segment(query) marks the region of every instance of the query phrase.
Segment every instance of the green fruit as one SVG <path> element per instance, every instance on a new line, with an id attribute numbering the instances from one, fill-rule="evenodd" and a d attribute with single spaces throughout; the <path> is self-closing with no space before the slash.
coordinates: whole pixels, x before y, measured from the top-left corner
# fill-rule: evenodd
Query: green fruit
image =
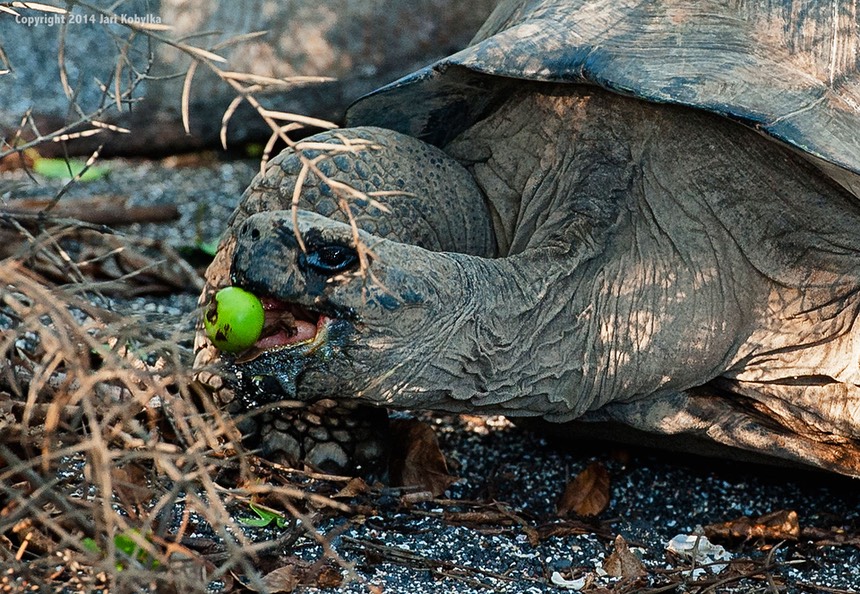
<path id="1" fill-rule="evenodd" d="M 253 294 L 238 287 L 230 286 L 218 291 L 208 307 L 204 315 L 204 327 L 209 338 L 218 349 L 227 352 L 239 352 L 253 346 L 260 337 L 264 325 L 265 317 L 263 306 L 260 300 Z"/>

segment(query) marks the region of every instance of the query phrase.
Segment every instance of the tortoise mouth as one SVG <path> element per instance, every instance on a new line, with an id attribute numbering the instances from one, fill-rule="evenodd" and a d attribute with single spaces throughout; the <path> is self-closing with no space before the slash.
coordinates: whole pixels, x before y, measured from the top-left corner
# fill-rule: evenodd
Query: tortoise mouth
<path id="1" fill-rule="evenodd" d="M 254 345 L 236 357 L 236 363 L 248 362 L 267 352 L 276 351 L 301 345 L 310 345 L 311 351 L 325 343 L 328 327 L 334 318 L 296 303 L 284 301 L 270 297 L 261 297 L 265 317 L 263 328 L 260 337 Z"/>

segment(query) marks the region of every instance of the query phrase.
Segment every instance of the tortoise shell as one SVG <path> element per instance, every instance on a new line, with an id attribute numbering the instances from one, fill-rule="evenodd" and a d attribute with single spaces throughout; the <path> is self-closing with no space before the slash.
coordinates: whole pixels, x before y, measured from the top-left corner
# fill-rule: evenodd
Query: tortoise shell
<path id="1" fill-rule="evenodd" d="M 653 0 L 503 0 L 469 47 L 357 100 L 347 114 L 349 125 L 375 125 L 403 132 L 441 146 L 479 119 L 520 80 L 590 84 L 648 101 L 683 105 L 716 113 L 754 128 L 808 155 L 832 176 L 860 197 L 860 67 L 860 15 L 855 3 L 837 0 L 829 2 L 790 0 Z"/>

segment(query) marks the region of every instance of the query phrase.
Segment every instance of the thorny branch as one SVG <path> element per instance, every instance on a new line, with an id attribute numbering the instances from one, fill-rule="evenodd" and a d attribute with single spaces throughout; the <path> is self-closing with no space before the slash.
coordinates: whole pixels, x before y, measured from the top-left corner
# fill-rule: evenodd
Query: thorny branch
<path id="1" fill-rule="evenodd" d="M 253 32 L 224 41 L 207 49 L 167 37 L 161 34 L 170 29 L 169 25 L 117 20 L 114 12 L 80 0 L 73 0 L 68 3 L 102 16 L 109 22 L 117 22 L 129 30 L 131 34 L 123 41 L 117 40 L 118 54 L 112 82 L 99 83 L 102 94 L 99 108 L 87 115 L 75 101 L 75 94 L 69 82 L 65 62 L 66 28 L 62 29 L 58 54 L 62 86 L 78 118 L 59 129 L 46 133 L 39 130 L 30 112 L 26 113 L 12 139 L 4 139 L 0 145 L 0 160 L 13 154 L 21 154 L 46 142 L 60 142 L 99 134 L 106 130 L 129 134 L 129 130 L 101 120 L 112 111 L 121 112 L 124 106 L 136 102 L 135 92 L 142 83 L 147 80 L 154 61 L 154 52 L 150 47 L 145 68 L 137 69 L 129 56 L 136 34 L 146 36 L 150 43 L 159 43 L 173 47 L 191 57 L 191 62 L 185 74 L 180 102 L 182 119 L 186 133 L 190 133 L 190 95 L 193 79 L 201 63 L 236 92 L 236 96 L 224 113 L 220 133 L 222 144 L 226 148 L 226 130 L 231 117 L 242 102 L 248 102 L 273 132 L 264 147 L 260 165 L 263 172 L 278 140 L 295 150 L 302 164 L 293 199 L 293 215 L 295 220 L 299 194 L 308 172 L 312 172 L 331 187 L 338 198 L 338 206 L 345 214 L 353 230 L 353 239 L 359 258 L 359 272 L 378 286 L 383 287 L 369 267 L 372 250 L 361 241 L 349 200 L 362 199 L 384 212 L 386 208 L 372 196 L 326 176 L 318 168 L 319 161 L 345 151 L 372 150 L 376 147 L 371 143 L 339 137 L 343 145 L 295 142 L 289 134 L 306 127 L 328 129 L 336 128 L 336 124 L 316 118 L 267 109 L 256 96 L 258 92 L 276 87 L 281 88 L 329 80 L 324 77 L 294 77 L 282 79 L 236 72 L 221 67 L 227 60 L 218 54 L 219 50 L 255 39 L 265 32 Z M 77 175 L 56 195 L 55 202 L 97 161 L 97 150 Z M 26 3 L 26 8 L 62 12 L 66 9 L 45 4 Z M 30 129 L 34 137 L 31 141 L 21 142 L 23 129 Z M 129 80 L 123 89 L 120 81 L 124 71 L 128 72 Z M 304 151 L 324 151 L 310 159 Z M 299 245 L 304 250 L 304 242 L 295 229 Z"/>

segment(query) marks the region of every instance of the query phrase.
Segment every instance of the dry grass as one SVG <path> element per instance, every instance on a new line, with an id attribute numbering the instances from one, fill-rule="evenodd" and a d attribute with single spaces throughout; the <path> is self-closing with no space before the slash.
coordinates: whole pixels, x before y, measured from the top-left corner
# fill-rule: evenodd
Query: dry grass
<path id="1" fill-rule="evenodd" d="M 80 294 L 84 286 L 52 287 L 13 258 L 0 262 L 0 295 L 6 326 L 0 346 L 0 381 L 3 417 L 0 430 L 3 506 L 0 524 L 2 562 L 25 561 L 31 579 L 88 586 L 134 579 L 137 570 L 160 568 L 155 574 L 143 573 L 148 581 L 155 575 L 188 582 L 192 566 L 200 587 L 205 561 L 183 549 L 182 543 L 190 531 L 188 515 L 199 513 L 222 539 L 226 550 L 250 550 L 225 505 L 238 496 L 213 480 L 219 471 L 232 475 L 237 482 L 248 482 L 249 471 L 230 436 L 237 434 L 194 383 L 185 363 L 189 360 L 187 328 L 184 337 L 93 305 Z M 128 557 L 116 535 L 132 535 L 143 552 Z M 239 554 L 235 562 L 241 565 L 246 554 Z"/>
<path id="2" fill-rule="evenodd" d="M 125 275 L 97 284 L 87 273 L 87 265 L 134 253 L 130 247 L 146 244 L 145 238 L 118 238 L 98 227 L 41 216 L 36 226 L 16 216 L 3 216 L 0 232 L 5 246 L 14 241 L 21 249 L 6 250 L 0 265 L 0 565 L 7 570 L 0 585 L 10 591 L 202 592 L 216 584 L 231 592 L 241 581 L 266 592 L 262 576 L 299 537 L 317 541 L 336 564 L 339 559 L 312 527 L 318 513 L 350 509 L 309 488 L 318 478 L 274 472 L 243 451 L 235 425 L 219 411 L 207 390 L 194 380 L 191 365 L 195 317 L 158 323 L 109 309 L 102 292 L 138 293 L 159 266 L 190 274 L 168 249 Z M 184 122 L 188 121 L 188 94 L 197 66 L 207 66 L 238 94 L 222 121 L 224 130 L 240 101 L 248 101 L 273 130 L 264 162 L 278 139 L 294 145 L 287 134 L 303 126 L 332 127 L 328 122 L 266 110 L 254 94 L 272 86 L 303 84 L 308 80 L 264 79 L 224 69 L 218 49 L 253 38 L 253 33 L 209 49 L 164 36 L 169 27 L 126 22 L 128 37 L 116 40 L 116 65 L 112 80 L 99 82 L 103 98 L 97 110 L 87 113 L 78 107 L 65 70 L 65 30 L 58 51 L 62 81 L 74 118 L 56 130 L 40 130 L 28 112 L 14 133 L 0 142 L 0 160 L 51 143 L 112 131 L 128 132 L 103 121 L 139 100 L 138 86 L 149 77 L 151 58 L 136 66 L 131 46 L 137 36 L 176 47 L 192 58 L 181 102 Z M 271 505 L 292 515 L 277 540 L 251 539 L 239 518 L 247 516 L 250 504 Z M 42 3 L 0 3 L 1 16 L 27 11 L 65 11 Z M 322 558 L 315 566 L 303 568 L 301 579 L 313 582 L 330 563 Z M 74 3 L 86 11 L 110 17 L 110 12 L 84 2 Z M 83 171 L 68 183 L 45 209 L 48 214 Z M 69 244 L 89 244 L 86 262 Z M 343 484 L 336 480 L 321 490 L 330 494 Z M 89 168 L 100 158 L 97 150 L 86 163 Z"/>
<path id="3" fill-rule="evenodd" d="M 287 474 L 274 475 L 241 449 L 236 428 L 214 405 L 211 396 L 194 379 L 189 366 L 192 320 L 147 321 L 99 307 L 94 285 L 77 282 L 62 286 L 54 285 L 22 265 L 20 258 L 0 260 L 0 323 L 4 328 L 0 342 L 0 566 L 11 568 L 19 586 L 28 584 L 40 591 L 53 591 L 65 587 L 75 591 L 205 591 L 208 583 L 222 584 L 230 592 L 237 576 L 263 587 L 260 568 L 281 562 L 287 540 L 303 536 L 325 542 L 312 528 L 318 511 L 350 511 Z M 240 518 L 249 516 L 249 502 L 272 506 L 303 520 L 274 540 L 252 540 Z M 339 487 L 328 483 L 328 493 Z"/>

